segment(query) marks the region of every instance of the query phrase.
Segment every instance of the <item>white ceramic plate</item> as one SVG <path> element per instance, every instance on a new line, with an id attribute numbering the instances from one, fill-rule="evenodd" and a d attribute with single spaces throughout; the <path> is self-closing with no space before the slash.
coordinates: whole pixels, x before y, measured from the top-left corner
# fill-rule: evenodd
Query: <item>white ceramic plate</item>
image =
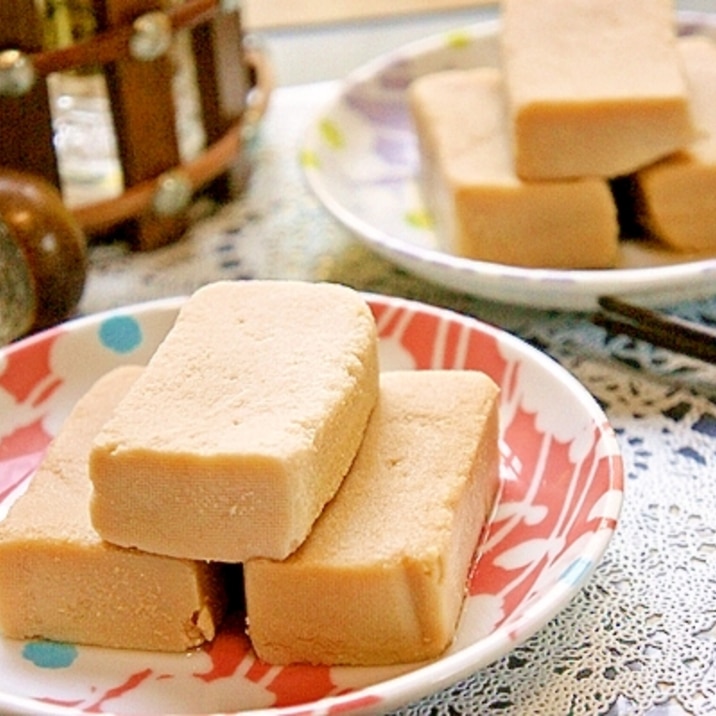
<path id="1" fill-rule="evenodd" d="M 623 241 L 619 267 L 611 270 L 536 270 L 464 259 L 439 251 L 422 203 L 416 180 L 419 159 L 416 141 L 406 102 L 406 88 L 414 78 L 436 70 L 497 64 L 499 21 L 490 21 L 416 42 L 383 56 L 350 74 L 337 96 L 310 127 L 300 154 L 309 185 L 328 210 L 371 248 L 411 272 L 452 289 L 495 300 L 546 308 L 592 310 L 599 295 L 609 294 L 630 295 L 653 305 L 666 305 L 676 301 L 713 295 L 716 284 L 716 258 L 697 259 L 667 251 L 647 242 Z M 716 14 L 684 13 L 678 16 L 681 33 L 704 32 L 716 36 Z M 573 228 L 578 239 L 579 226 Z"/>
<path id="2" fill-rule="evenodd" d="M 472 368 L 487 371 L 501 386 L 502 491 L 494 517 L 483 537 L 483 557 L 476 563 L 455 644 L 439 659 L 426 663 L 379 668 L 270 667 L 257 661 L 241 629 L 225 628 L 211 646 L 181 655 L 121 651 L 66 644 L 0 639 L 0 712 L 32 714 L 105 712 L 126 714 L 237 712 L 277 715 L 383 712 L 453 683 L 503 655 L 540 628 L 569 601 L 593 571 L 614 532 L 622 502 L 622 463 L 615 437 L 602 412 L 584 388 L 552 360 L 506 333 L 450 312 L 399 299 L 368 296 L 379 327 L 382 368 Z M 0 515 L 24 489 L 46 446 L 73 405 L 97 377 L 121 363 L 145 363 L 172 324 L 182 300 L 171 299 L 75 320 L 0 351 Z"/>

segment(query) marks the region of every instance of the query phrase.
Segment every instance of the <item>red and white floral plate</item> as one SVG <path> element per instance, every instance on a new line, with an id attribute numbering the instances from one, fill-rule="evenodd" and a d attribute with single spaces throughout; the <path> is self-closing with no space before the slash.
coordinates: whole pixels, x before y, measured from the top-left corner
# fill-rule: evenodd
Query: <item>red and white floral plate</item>
<path id="1" fill-rule="evenodd" d="M 469 592 L 455 643 L 441 658 L 425 663 L 376 668 L 274 667 L 258 661 L 240 629 L 224 628 L 212 645 L 181 655 L 122 651 L 40 641 L 0 640 L 0 712 L 30 714 L 201 714 L 246 712 L 276 716 L 383 712 L 452 684 L 507 653 L 534 633 L 569 602 L 597 565 L 614 532 L 623 498 L 623 470 L 618 444 L 604 414 L 584 388 L 552 360 L 512 336 L 466 316 L 400 299 L 367 295 L 379 326 L 382 368 L 467 368 L 484 370 L 501 385 L 502 492 L 494 515 L 482 538 L 482 553 L 469 582 Z M 0 516 L 24 489 L 48 444 L 72 406 L 96 378 L 118 364 L 146 362 L 172 324 L 183 299 L 167 299 L 72 321 L 0 350 Z"/>

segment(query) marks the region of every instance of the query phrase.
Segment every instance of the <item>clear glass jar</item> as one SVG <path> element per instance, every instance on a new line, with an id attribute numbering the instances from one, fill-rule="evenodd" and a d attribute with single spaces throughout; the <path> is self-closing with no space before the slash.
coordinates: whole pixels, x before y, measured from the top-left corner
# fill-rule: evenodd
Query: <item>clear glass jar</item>
<path id="1" fill-rule="evenodd" d="M 47 77 L 53 125 L 54 141 L 63 198 L 68 207 L 76 208 L 119 196 L 125 187 L 105 77 L 101 67 L 85 67 L 70 71 L 52 74 Z M 172 86 L 175 107 L 166 109 L 174 111 L 179 154 L 183 163 L 197 157 L 207 144 L 201 118 L 195 66 L 188 31 L 181 31 L 175 35 L 169 54 L 174 70 Z M 42 22 L 44 48 L 49 49 L 63 48 L 89 38 L 98 30 L 92 0 L 34 0 Z"/>

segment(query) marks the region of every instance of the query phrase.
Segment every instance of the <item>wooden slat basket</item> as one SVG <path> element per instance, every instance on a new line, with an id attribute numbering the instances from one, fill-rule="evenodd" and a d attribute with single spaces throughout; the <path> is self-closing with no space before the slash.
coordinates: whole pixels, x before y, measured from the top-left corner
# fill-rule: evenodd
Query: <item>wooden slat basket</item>
<path id="1" fill-rule="evenodd" d="M 0 4 L 0 166 L 38 174 L 62 190 L 66 203 L 90 238 L 121 234 L 140 250 L 152 249 L 176 240 L 186 228 L 189 207 L 200 190 L 225 197 L 227 191 L 241 190 L 235 176 L 245 173 L 245 138 L 254 130 L 269 100 L 271 80 L 265 57 L 244 35 L 239 4 L 225 0 L 43 0 L 15 0 Z M 70 204 L 57 127 L 58 100 L 53 91 L 59 77 L 81 86 L 83 78 L 99 80 L 114 141 L 121 184 L 113 196 L 101 196 Z M 185 89 L 177 91 L 177 57 L 191 70 L 188 83 L 194 94 L 193 114 L 202 138 L 191 153 L 182 146 L 181 117 L 191 99 Z M 63 15 L 71 20 L 82 10 L 91 21 L 81 37 L 70 31 L 58 40 Z"/>

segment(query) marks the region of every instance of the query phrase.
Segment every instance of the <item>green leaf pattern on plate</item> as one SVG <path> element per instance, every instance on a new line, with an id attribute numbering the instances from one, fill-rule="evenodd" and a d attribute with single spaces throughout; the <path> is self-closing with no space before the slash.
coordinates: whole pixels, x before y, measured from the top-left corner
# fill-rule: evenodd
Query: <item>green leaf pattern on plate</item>
<path id="1" fill-rule="evenodd" d="M 406 213 L 405 218 L 407 224 L 418 229 L 433 229 L 434 227 L 433 217 L 427 210 L 417 209 Z"/>
<path id="2" fill-rule="evenodd" d="M 325 119 L 320 122 L 320 133 L 325 142 L 333 149 L 342 149 L 345 145 L 345 137 L 339 126 L 334 122 L 329 119 Z"/>
<path id="3" fill-rule="evenodd" d="M 309 168 L 319 168 L 321 163 L 317 152 L 308 148 L 303 148 L 299 154 L 299 160 L 302 167 Z"/>
<path id="4" fill-rule="evenodd" d="M 446 38 L 448 47 L 455 49 L 460 49 L 468 46 L 473 42 L 474 38 L 469 32 L 464 29 L 461 29 L 448 33 Z"/>

